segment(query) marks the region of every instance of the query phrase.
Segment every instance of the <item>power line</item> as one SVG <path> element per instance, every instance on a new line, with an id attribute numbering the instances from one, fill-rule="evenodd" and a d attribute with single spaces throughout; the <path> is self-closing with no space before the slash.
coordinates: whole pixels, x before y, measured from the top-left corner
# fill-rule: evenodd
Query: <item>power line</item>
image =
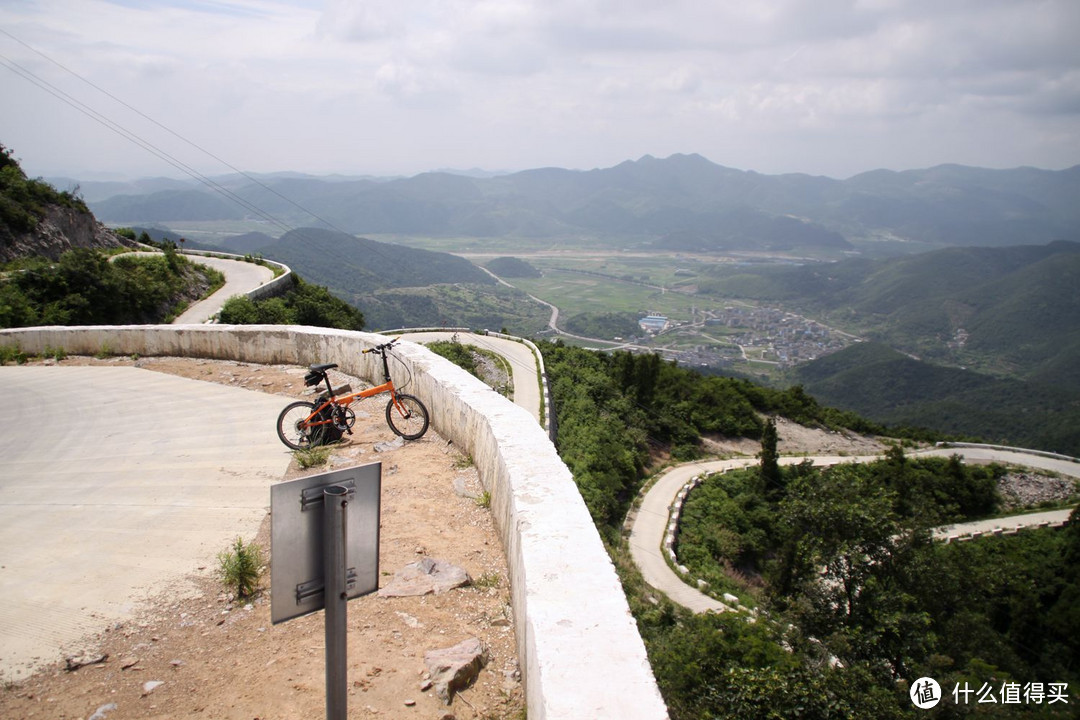
<path id="1" fill-rule="evenodd" d="M 287 231 L 294 229 L 287 224 L 259 208 L 203 174 L 119 124 L 35 74 L 1 53 L 0 60 L 8 69 L 117 134 L 154 155 L 215 191 L 269 222 Z"/>
<path id="2" fill-rule="evenodd" d="M 207 187 L 285 232 L 291 232 L 309 240 L 311 236 L 305 236 L 302 230 L 295 228 L 193 168 L 162 149 L 65 92 L 4 55 L 0 54 L 0 60 L 13 72 L 131 142 L 181 171 Z M 357 237 L 284 195 L 248 173 L 241 170 L 208 150 L 186 138 L 133 106 L 0 27 L 1 33 L 101 93 L 185 143 L 232 170 L 241 176 L 292 205 L 330 229 L 352 238 Z M 393 262 L 393 258 L 379 248 L 377 241 L 368 241 L 374 244 L 365 250 L 389 262 Z"/>
<path id="3" fill-rule="evenodd" d="M 295 228 L 191 167 L 162 149 L 43 79 L 4 55 L 0 54 L 0 58 L 10 70 L 116 133 L 178 169 L 207 187 L 285 232 L 294 232 L 305 238 L 303 231 Z M 351 237 L 356 237 L 257 179 L 171 129 L 104 89 L 8 32 L 0 27 L 0 32 L 101 93 L 252 182 L 289 203 L 330 229 Z M 367 251 L 387 261 L 393 261 L 390 257 L 376 247 L 368 247 Z"/>
<path id="4" fill-rule="evenodd" d="M 103 88 L 49 56 L 23 41 L 0 27 L 0 32 L 66 72 L 76 78 L 190 146 L 196 149 L 283 200 L 289 203 L 318 221 L 333 229 L 343 232 L 331 223 L 315 213 L 262 182 L 257 178 L 238 168 L 201 146 L 185 137 Z"/>

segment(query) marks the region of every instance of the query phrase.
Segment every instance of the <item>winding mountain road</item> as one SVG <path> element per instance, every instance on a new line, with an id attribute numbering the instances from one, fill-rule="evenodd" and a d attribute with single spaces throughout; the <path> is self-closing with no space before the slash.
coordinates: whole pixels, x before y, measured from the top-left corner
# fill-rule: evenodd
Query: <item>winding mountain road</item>
<path id="1" fill-rule="evenodd" d="M 699 474 L 722 472 L 758 464 L 752 457 L 727 460 L 690 463 L 673 468 L 660 477 L 646 494 L 632 524 L 629 544 L 633 560 L 650 586 L 665 593 L 670 599 L 696 613 L 727 610 L 732 608 L 688 585 L 668 564 L 663 554 L 662 546 L 670 520 L 670 509 L 678 493 L 686 483 Z M 911 455 L 947 457 L 958 453 L 968 462 L 994 462 L 1031 467 L 1080 478 L 1080 462 L 1011 449 L 984 447 L 953 447 L 925 450 Z M 1010 532 L 1021 527 L 1035 526 L 1045 523 L 1058 524 L 1066 520 L 1071 510 L 1055 511 L 984 520 L 938 528 L 934 535 L 940 537 L 1000 531 Z M 819 456 L 810 458 L 815 465 L 821 466 L 852 462 L 866 462 L 876 460 L 880 456 Z M 780 459 L 781 464 L 797 464 L 808 458 L 800 456 Z"/>
<path id="2" fill-rule="evenodd" d="M 223 273 L 226 279 L 225 284 L 210 296 L 190 306 L 187 310 L 174 320 L 174 324 L 201 324 L 208 321 L 219 312 L 226 301 L 235 295 L 243 295 L 273 279 L 275 274 L 270 268 L 250 262 L 205 256 L 185 255 L 190 262 L 208 266 Z"/>
<path id="3" fill-rule="evenodd" d="M 204 265 L 219 271 L 225 276 L 225 284 L 209 296 L 191 305 L 173 321 L 173 324 L 203 324 L 209 321 L 219 312 L 226 301 L 234 295 L 244 295 L 274 278 L 274 272 L 268 267 L 245 261 L 187 253 L 183 256 L 191 263 Z M 138 251 L 114 256 L 110 261 L 123 257 L 161 257 L 162 253 L 154 251 Z"/>

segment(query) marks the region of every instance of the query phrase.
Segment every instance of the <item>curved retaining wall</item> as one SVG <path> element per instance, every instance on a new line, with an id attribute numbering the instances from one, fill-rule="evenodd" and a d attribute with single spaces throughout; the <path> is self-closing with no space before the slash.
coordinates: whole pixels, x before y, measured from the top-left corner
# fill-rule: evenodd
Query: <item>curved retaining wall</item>
<path id="1" fill-rule="evenodd" d="M 276 266 L 283 270 L 282 274 L 253 289 L 245 294 L 253 300 L 281 295 L 291 289 L 295 280 L 291 270 L 286 264 L 270 260 L 263 259 L 264 264 Z M 189 250 L 184 252 L 184 256 L 207 256 L 244 262 L 246 256 L 225 252 L 197 250 Z"/>
<path id="2" fill-rule="evenodd" d="M 405 334 L 413 332 L 454 332 L 479 334 L 518 342 L 529 348 L 533 353 L 541 383 L 541 400 L 543 407 L 544 424 L 553 443 L 556 439 L 556 422 L 553 412 L 547 373 L 542 354 L 537 346 L 529 339 L 487 330 L 473 330 L 469 328 L 453 327 L 425 327 L 421 328 L 401 328 L 381 331 L 386 334 L 393 335 Z"/>
<path id="3" fill-rule="evenodd" d="M 491 507 L 508 561 L 518 651 L 530 720 L 582 719 L 657 720 L 668 717 L 640 637 L 614 569 L 570 473 L 544 431 L 526 410 L 519 408 L 458 367 L 418 345 L 402 341 L 396 354 L 408 371 L 395 367 L 395 380 L 427 404 L 435 430 L 471 456 L 491 500 Z M 359 352 L 388 339 L 376 334 L 294 326 L 161 325 L 137 326 L 52 327 L 0 330 L 0 345 L 17 345 L 28 354 L 42 354 L 46 348 L 62 349 L 71 354 L 95 354 L 105 349 L 116 355 L 203 357 L 267 364 L 337 363 L 343 371 L 364 378 L 381 378 L 377 356 Z"/>

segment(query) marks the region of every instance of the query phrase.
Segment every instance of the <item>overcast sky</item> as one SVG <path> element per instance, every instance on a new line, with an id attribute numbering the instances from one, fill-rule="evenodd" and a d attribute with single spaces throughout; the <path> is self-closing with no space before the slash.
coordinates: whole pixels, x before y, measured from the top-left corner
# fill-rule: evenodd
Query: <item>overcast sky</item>
<path id="1" fill-rule="evenodd" d="M 0 0 L 0 143 L 13 150 L 30 176 L 178 176 L 184 172 L 102 125 L 109 122 L 199 174 L 214 175 L 231 171 L 408 175 L 439 168 L 514 170 L 550 166 L 585 169 L 607 167 L 648 154 L 698 153 L 721 165 L 766 173 L 802 172 L 841 178 L 878 167 L 899 170 L 952 163 L 998 168 L 1028 165 L 1056 170 L 1080 163 L 1080 0 L 108 0 Z"/>

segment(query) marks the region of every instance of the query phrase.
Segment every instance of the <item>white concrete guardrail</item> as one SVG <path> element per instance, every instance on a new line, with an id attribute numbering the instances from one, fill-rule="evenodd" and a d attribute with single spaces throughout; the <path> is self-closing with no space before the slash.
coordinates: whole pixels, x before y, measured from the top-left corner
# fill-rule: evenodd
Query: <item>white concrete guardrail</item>
<path id="1" fill-rule="evenodd" d="M 540 393 L 540 410 L 544 425 L 552 442 L 556 441 L 556 424 L 551 400 L 549 382 L 542 354 L 537 346 L 529 339 L 487 330 L 475 330 L 458 327 L 421 327 L 419 328 L 402 328 L 380 331 L 388 335 L 402 335 L 417 334 L 436 333 L 461 334 L 465 337 L 464 342 L 469 343 L 469 335 L 480 335 L 520 343 L 531 351 L 534 360 L 533 364 Z M 515 404 L 524 405 L 519 399 L 515 392 Z M 498 348 L 487 347 L 487 349 L 499 352 Z"/>
<path id="2" fill-rule="evenodd" d="M 409 372 L 395 378 L 428 406 L 435 430 L 471 456 L 491 500 L 491 507 L 508 561 L 518 651 L 530 720 L 578 720 L 582 719 L 655 720 L 668 717 L 639 634 L 614 569 L 570 473 L 544 431 L 530 415 L 457 366 L 414 343 L 401 342 L 396 353 Z M 29 355 L 62 348 L 68 354 L 94 355 L 106 348 L 116 355 L 203 357 L 266 364 L 337 363 L 344 372 L 365 378 L 381 378 L 375 354 L 361 355 L 360 351 L 388 339 L 378 334 L 295 326 L 153 325 L 25 328 L 0 330 L 0 345 L 16 345 Z M 252 418 L 252 422 L 273 424 L 273 418 Z"/>

